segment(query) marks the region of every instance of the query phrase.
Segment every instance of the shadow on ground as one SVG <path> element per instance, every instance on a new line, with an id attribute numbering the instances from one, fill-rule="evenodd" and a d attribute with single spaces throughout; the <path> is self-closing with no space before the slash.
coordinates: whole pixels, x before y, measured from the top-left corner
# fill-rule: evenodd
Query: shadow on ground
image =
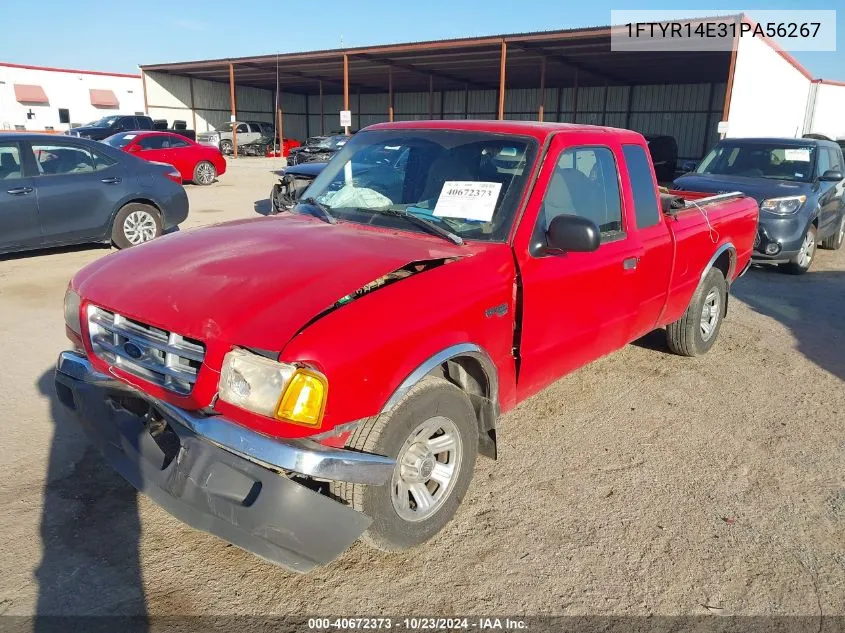
<path id="1" fill-rule="evenodd" d="M 270 215 L 271 211 L 271 203 L 269 198 L 265 199 L 254 201 L 254 211 L 259 214 L 265 216 Z"/>
<path id="2" fill-rule="evenodd" d="M 753 269 L 734 286 L 732 291 L 735 298 L 748 305 L 757 312 L 774 319 L 789 328 L 797 342 L 798 350 L 806 357 L 820 367 L 845 381 L 845 271 L 813 271 L 801 276 L 785 275 L 776 270 L 761 267 Z"/>
<path id="3" fill-rule="evenodd" d="M 0 254 L 0 262 L 12 260 L 17 260 L 56 254 L 79 252 L 97 249 L 102 250 L 109 250 L 112 248 L 111 244 L 99 243 L 92 243 L 78 245 L 36 249 L 19 252 Z"/>
<path id="4" fill-rule="evenodd" d="M 34 633 L 65 631 L 73 628 L 68 620 L 48 616 L 87 615 L 122 615 L 145 616 L 147 612 L 139 558 L 140 523 L 135 489 L 118 475 L 90 444 L 56 399 L 52 370 L 48 370 L 37 382 L 38 390 L 50 400 L 52 419 L 55 425 L 44 492 L 40 532 L 43 545 L 43 555 L 35 575 L 39 586 Z M 133 632 L 147 629 L 143 617 L 130 628 Z"/>

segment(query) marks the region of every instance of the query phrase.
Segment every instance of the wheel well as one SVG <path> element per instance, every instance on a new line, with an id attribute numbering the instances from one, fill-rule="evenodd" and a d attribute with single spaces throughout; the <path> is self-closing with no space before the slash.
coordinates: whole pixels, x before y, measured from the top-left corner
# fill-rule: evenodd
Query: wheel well
<path id="1" fill-rule="evenodd" d="M 732 250 L 725 250 L 716 260 L 713 264 L 713 267 L 721 271 L 727 282 L 731 282 L 729 277 L 734 255 Z"/>
<path id="2" fill-rule="evenodd" d="M 429 372 L 429 375 L 443 378 L 454 384 L 467 394 L 475 412 L 478 423 L 479 435 L 479 452 L 483 455 L 496 459 L 496 442 L 495 425 L 498 414 L 498 407 L 497 396 L 494 392 L 494 385 L 481 362 L 472 356 L 457 356 L 449 359 Z"/>

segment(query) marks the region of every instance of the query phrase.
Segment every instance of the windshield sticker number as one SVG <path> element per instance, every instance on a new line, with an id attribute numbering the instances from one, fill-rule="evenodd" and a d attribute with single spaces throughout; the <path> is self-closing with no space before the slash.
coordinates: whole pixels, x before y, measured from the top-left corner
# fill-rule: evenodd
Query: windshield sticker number
<path id="1" fill-rule="evenodd" d="M 785 149 L 784 154 L 784 160 L 789 161 L 810 162 L 810 150 L 806 148 L 800 148 L 796 149 Z"/>
<path id="2" fill-rule="evenodd" d="M 443 186 L 432 215 L 440 217 L 450 217 L 485 222 L 491 222 L 498 201 L 501 183 L 493 182 L 461 181 L 446 181 Z"/>

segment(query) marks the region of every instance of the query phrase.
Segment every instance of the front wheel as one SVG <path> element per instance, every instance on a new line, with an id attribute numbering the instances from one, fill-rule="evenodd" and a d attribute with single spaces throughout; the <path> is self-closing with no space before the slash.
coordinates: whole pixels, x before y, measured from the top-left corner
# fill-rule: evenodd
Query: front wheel
<path id="1" fill-rule="evenodd" d="M 208 161 L 200 161 L 195 167 L 193 177 L 193 182 L 198 185 L 205 186 L 212 184 L 217 176 L 217 171 L 214 165 Z"/>
<path id="2" fill-rule="evenodd" d="M 685 356 L 697 356 L 705 353 L 715 344 L 725 312 L 727 297 L 727 285 L 724 275 L 719 269 L 711 268 L 696 291 L 687 309 L 681 319 L 667 326 L 667 344 L 672 352 Z"/>
<path id="3" fill-rule="evenodd" d="M 141 203 L 129 203 L 120 209 L 115 217 L 112 228 L 112 240 L 118 248 L 125 249 L 152 240 L 162 234 L 162 228 L 161 219 L 157 209 L 153 206 Z"/>
<path id="4" fill-rule="evenodd" d="M 371 517 L 374 521 L 363 536 L 363 540 L 376 548 L 387 551 L 400 551 L 420 544 L 437 534 L 454 515 L 466 492 L 472 477 L 477 453 L 478 435 L 476 415 L 466 394 L 451 383 L 441 378 L 427 377 L 411 389 L 402 401 L 389 413 L 374 418 L 357 429 L 347 444 L 348 448 L 390 456 L 397 461 L 390 483 L 378 486 L 336 482 L 332 491 L 353 508 Z"/>
<path id="5" fill-rule="evenodd" d="M 222 154 L 228 155 L 233 153 L 233 145 L 232 141 L 223 139 L 220 143 L 220 147 L 219 148 Z"/>
<path id="6" fill-rule="evenodd" d="M 790 274 L 797 275 L 802 275 L 809 271 L 815 256 L 817 244 L 817 230 L 815 226 L 810 225 L 805 235 L 798 253 L 790 262 L 780 265 L 781 270 Z"/>

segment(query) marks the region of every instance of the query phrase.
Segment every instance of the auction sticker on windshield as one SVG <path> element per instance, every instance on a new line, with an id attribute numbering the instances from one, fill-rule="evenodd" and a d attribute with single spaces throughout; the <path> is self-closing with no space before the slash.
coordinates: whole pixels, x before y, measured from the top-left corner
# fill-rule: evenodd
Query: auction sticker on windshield
<path id="1" fill-rule="evenodd" d="M 445 181 L 432 215 L 442 217 L 448 217 L 487 222 L 492 220 L 502 183 L 492 182 L 462 181 Z"/>
<path id="2" fill-rule="evenodd" d="M 784 154 L 785 160 L 789 161 L 810 162 L 810 150 L 807 148 L 798 148 L 796 149 L 785 149 Z"/>

